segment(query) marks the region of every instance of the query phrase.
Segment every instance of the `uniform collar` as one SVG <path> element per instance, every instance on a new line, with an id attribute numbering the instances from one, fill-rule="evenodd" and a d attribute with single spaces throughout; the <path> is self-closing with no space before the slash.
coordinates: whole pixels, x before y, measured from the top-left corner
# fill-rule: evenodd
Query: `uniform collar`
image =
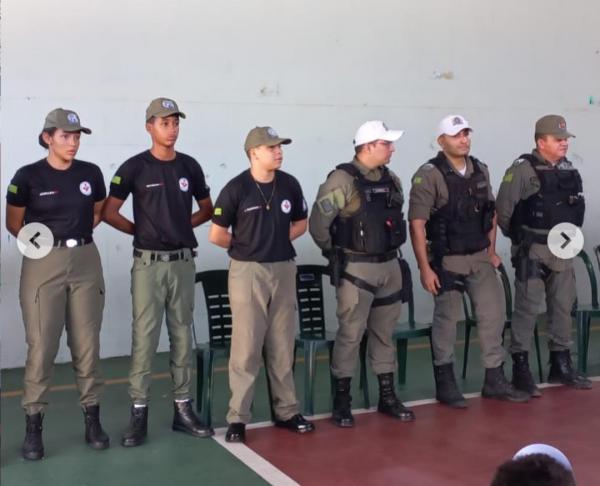
<path id="1" fill-rule="evenodd" d="M 371 174 L 381 174 L 381 167 L 377 167 L 373 169 L 370 169 L 367 167 L 362 163 L 355 157 L 354 158 L 351 163 L 359 170 L 362 175 L 366 177 L 367 176 Z"/>
<path id="2" fill-rule="evenodd" d="M 457 170 L 454 167 L 452 163 L 446 156 L 443 151 L 438 152 L 438 157 L 442 158 L 447 164 L 454 173 L 462 177 L 468 178 L 472 175 L 474 171 L 473 164 L 471 157 L 467 156 L 465 157 L 466 165 L 466 171 L 464 176 Z"/>
<path id="3" fill-rule="evenodd" d="M 535 159 L 541 163 L 550 167 L 558 167 L 560 166 L 564 168 L 565 164 L 570 165 L 570 164 L 566 158 L 563 158 L 556 162 L 556 164 L 553 164 L 545 159 L 537 150 L 538 149 L 532 149 L 532 154 L 535 158 Z"/>

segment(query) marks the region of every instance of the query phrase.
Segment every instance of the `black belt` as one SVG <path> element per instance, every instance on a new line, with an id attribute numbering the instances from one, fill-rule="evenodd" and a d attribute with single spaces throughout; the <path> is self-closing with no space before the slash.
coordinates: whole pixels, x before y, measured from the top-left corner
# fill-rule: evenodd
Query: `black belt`
<path id="1" fill-rule="evenodd" d="M 70 248 L 78 246 L 84 246 L 94 241 L 92 236 L 81 238 L 75 238 L 55 239 L 53 247 L 66 247 Z"/>
<path id="2" fill-rule="evenodd" d="M 186 250 L 179 250 L 167 253 L 161 252 L 151 252 L 150 257 L 151 262 L 157 261 L 166 262 L 171 262 L 185 259 L 186 254 Z M 134 248 L 133 252 L 133 256 L 138 258 L 143 256 L 144 252 Z M 192 250 L 191 252 L 191 256 L 194 257 L 196 256 L 196 252 Z"/>
<path id="3" fill-rule="evenodd" d="M 345 259 L 350 262 L 358 262 L 377 263 L 386 262 L 394 259 L 398 257 L 398 251 L 396 250 L 395 250 L 381 254 L 371 255 L 366 254 L 350 253 L 344 253 Z"/>

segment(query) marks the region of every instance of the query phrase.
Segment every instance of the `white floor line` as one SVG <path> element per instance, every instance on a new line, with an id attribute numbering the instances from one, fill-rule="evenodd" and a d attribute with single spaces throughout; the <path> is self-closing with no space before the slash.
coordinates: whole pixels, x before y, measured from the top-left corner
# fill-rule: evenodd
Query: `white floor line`
<path id="1" fill-rule="evenodd" d="M 248 447 L 244 444 L 238 443 L 227 443 L 225 440 L 226 427 L 216 428 L 213 439 L 238 459 L 245 465 L 255 472 L 271 485 L 280 486 L 298 486 L 300 485 L 268 461 Z M 436 399 L 423 399 L 403 403 L 408 407 L 414 407 L 437 403 Z M 248 430 L 264 428 L 273 426 L 272 421 L 264 421 L 246 425 Z M 367 413 L 371 413 L 377 411 L 375 406 L 368 409 L 357 409 L 352 411 L 353 415 L 358 415 Z M 318 420 L 331 417 L 331 413 L 325 413 L 306 417 L 312 420 Z M 558 384 L 541 383 L 537 386 L 542 389 L 563 386 Z M 480 393 L 476 392 L 463 395 L 468 399 L 480 397 Z M 587 378 L 595 382 L 600 382 L 600 376 Z"/>
<path id="2" fill-rule="evenodd" d="M 276 467 L 261 456 L 245 445 L 240 443 L 226 443 L 224 437 L 226 428 L 216 429 L 213 439 L 238 459 L 245 465 L 255 472 L 271 485 L 282 486 L 300 486 L 300 485 Z M 248 428 L 257 428 L 249 426 Z"/>

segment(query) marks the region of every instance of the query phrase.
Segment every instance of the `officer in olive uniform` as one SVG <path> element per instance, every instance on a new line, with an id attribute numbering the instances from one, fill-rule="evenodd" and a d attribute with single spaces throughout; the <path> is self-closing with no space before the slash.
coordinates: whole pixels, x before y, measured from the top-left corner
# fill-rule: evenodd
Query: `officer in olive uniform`
<path id="1" fill-rule="evenodd" d="M 47 157 L 19 169 L 9 184 L 6 201 L 6 227 L 15 238 L 24 224 L 39 223 L 46 225 L 53 235 L 53 249 L 43 258 L 23 258 L 19 295 L 25 329 L 27 348 L 22 405 L 26 415 L 26 434 L 21 454 L 27 460 L 40 460 L 44 455 L 42 424 L 55 360 L 63 328 L 66 332 L 85 421 L 85 440 L 94 449 L 109 448 L 109 438 L 102 428 L 99 419 L 99 400 L 103 384 L 99 367 L 100 332 L 104 305 L 104 282 L 100 257 L 92 236 L 94 227 L 99 223 L 106 192 L 103 176 L 98 165 L 75 159 L 80 143 L 81 133 L 91 134 L 91 129 L 81 126 L 78 115 L 74 111 L 57 108 L 49 113 L 39 138 L 40 145 L 48 150 Z"/>
<path id="2" fill-rule="evenodd" d="M 211 242 L 226 249 L 231 258 L 228 285 L 232 317 L 231 349 L 229 363 L 229 380 L 231 395 L 227 417 L 228 427 L 225 436 L 226 442 L 245 442 L 246 424 L 251 420 L 251 409 L 256 381 L 260 368 L 264 349 L 275 418 L 275 425 L 299 433 L 310 433 L 315 427 L 300 414 L 296 396 L 293 372 L 296 319 L 296 278 L 295 251 L 291 242 L 305 233 L 307 224 L 307 209 L 299 183 L 294 177 L 280 169 L 283 161 L 282 145 L 290 144 L 292 139 L 279 137 L 273 127 L 254 127 L 247 135 L 244 148 L 251 167 L 228 182 L 217 198 L 209 236 Z"/>
<path id="3" fill-rule="evenodd" d="M 573 369 L 570 354 L 572 320 L 570 314 L 576 296 L 575 279 L 572 260 L 560 259 L 552 254 L 547 245 L 547 236 L 550 229 L 561 222 L 582 226 L 585 209 L 581 176 L 566 157 L 569 137 L 574 137 L 567 130 L 564 118 L 557 115 L 547 115 L 538 120 L 535 127 L 535 138 L 536 148 L 529 154 L 522 154 L 506 172 L 499 190 L 497 203 L 498 223 L 503 233 L 511 238 L 513 262 L 515 269 L 515 309 L 512 320 L 510 349 L 513 359 L 513 385 L 535 396 L 541 396 L 528 366 L 528 353 L 537 317 L 545 293 L 547 309 L 550 357 L 551 366 L 548 381 L 552 383 L 560 383 L 579 389 L 591 389 L 591 382 Z"/>
<path id="4" fill-rule="evenodd" d="M 504 316 L 502 291 L 494 268 L 501 263 L 495 252 L 496 227 L 493 195 L 487 167 L 469 154 L 471 129 L 468 123 L 462 116 L 449 115 L 439 123 L 437 140 L 442 149 L 438 155 L 419 168 L 412 180 L 409 205 L 409 215 L 412 244 L 416 255 L 423 287 L 435 296 L 432 335 L 437 400 L 454 408 L 466 408 L 466 402 L 457 386 L 453 369 L 456 324 L 462 313 L 461 293 L 466 290 L 471 298 L 478 321 L 478 333 L 481 343 L 483 364 L 485 368 L 485 380 L 482 392 L 482 397 L 515 401 L 528 401 L 529 394 L 514 389 L 506 379 L 503 371 L 504 351 L 502 344 Z"/>
<path id="5" fill-rule="evenodd" d="M 132 356 L 129 377 L 129 393 L 131 400 L 130 423 L 120 443 L 126 447 L 140 446 L 147 437 L 148 407 L 152 360 L 158 345 L 163 317 L 165 317 L 170 343 L 170 369 L 173 385 L 174 411 L 172 429 L 198 437 L 207 437 L 213 435 L 213 430 L 199 421 L 193 410 L 191 401 L 192 363 L 192 329 L 195 275 L 194 250 L 197 244 L 193 229 L 209 219 L 212 214 L 212 202 L 202 169 L 195 159 L 175 150 L 180 120 L 185 117 L 173 99 L 157 98 L 151 102 L 146 111 L 146 130 L 152 138 L 152 148 L 130 158 L 119 167 L 111 182 L 110 193 L 103 210 L 104 220 L 119 230 L 133 235 L 133 261 L 131 286 L 133 318 L 132 327 Z M 133 222 L 122 215 L 120 210 L 130 193 L 133 199 Z M 193 212 L 194 199 L 200 208 Z"/>
<path id="6" fill-rule="evenodd" d="M 351 162 L 338 165 L 320 188 L 309 219 L 309 231 L 316 243 L 330 260 L 332 277 L 337 293 L 337 314 L 339 325 L 333 350 L 331 369 L 336 384 L 332 419 L 339 427 L 353 427 L 354 421 L 351 411 L 350 385 L 358 357 L 360 342 L 368 329 L 368 353 L 372 367 L 379 380 L 379 411 L 404 421 L 414 420 L 414 413 L 405 407 L 395 395 L 393 373 L 396 368 L 395 349 L 392 340 L 392 332 L 400 317 L 402 293 L 402 275 L 398 257 L 398 249 L 406 241 L 406 223 L 402 214 L 403 194 L 399 179 L 386 167 L 394 151 L 393 143 L 403 135 L 402 131 L 388 130 L 383 122 L 375 120 L 364 123 L 358 130 L 354 139 L 355 157 Z"/>

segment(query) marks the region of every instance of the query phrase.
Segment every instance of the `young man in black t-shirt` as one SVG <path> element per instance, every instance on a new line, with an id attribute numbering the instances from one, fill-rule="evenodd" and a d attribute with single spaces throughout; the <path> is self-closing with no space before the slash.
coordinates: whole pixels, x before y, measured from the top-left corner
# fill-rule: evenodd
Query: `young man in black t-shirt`
<path id="1" fill-rule="evenodd" d="M 172 99 L 159 98 L 152 101 L 146 112 L 146 128 L 152 139 L 152 148 L 135 156 L 122 164 L 111 181 L 110 193 L 103 211 L 103 218 L 114 227 L 133 236 L 134 256 L 131 285 L 133 305 L 132 362 L 129 377 L 130 384 L 129 393 L 132 401 L 130 425 L 122 440 L 122 444 L 127 447 L 142 445 L 147 433 L 148 395 L 152 360 L 158 345 L 162 320 L 165 313 L 170 342 L 170 370 L 173 381 L 174 409 L 173 430 L 185 432 L 198 437 L 206 437 L 213 434 L 212 429 L 201 423 L 194 413 L 191 404 L 192 315 L 194 304 L 195 267 L 193 249 L 198 245 L 192 229 L 206 221 L 212 216 L 212 205 L 202 168 L 193 158 L 174 150 L 179 131 L 179 119 L 185 117 Z M 133 197 L 133 223 L 118 212 L 130 193 Z M 200 209 L 192 214 L 193 199 Z"/>
<path id="2" fill-rule="evenodd" d="M 229 426 L 225 436 L 227 442 L 245 442 L 245 424 L 250 421 L 250 409 L 264 346 L 277 425 L 299 433 L 311 432 L 315 427 L 300 415 L 295 390 L 293 373 L 296 296 L 295 291 L 296 266 L 293 259 L 296 255 L 291 242 L 305 232 L 307 227 L 307 209 L 298 180 L 280 169 L 283 157 L 281 145 L 292 143 L 289 138 L 280 138 L 271 127 L 256 127 L 249 132 L 245 144 L 245 150 L 250 160 L 251 167 L 230 181 L 221 192 L 216 203 L 209 236 L 211 242 L 227 249 L 231 259 L 229 274 L 229 295 L 233 321 L 229 371 L 231 397 L 227 419 Z"/>

